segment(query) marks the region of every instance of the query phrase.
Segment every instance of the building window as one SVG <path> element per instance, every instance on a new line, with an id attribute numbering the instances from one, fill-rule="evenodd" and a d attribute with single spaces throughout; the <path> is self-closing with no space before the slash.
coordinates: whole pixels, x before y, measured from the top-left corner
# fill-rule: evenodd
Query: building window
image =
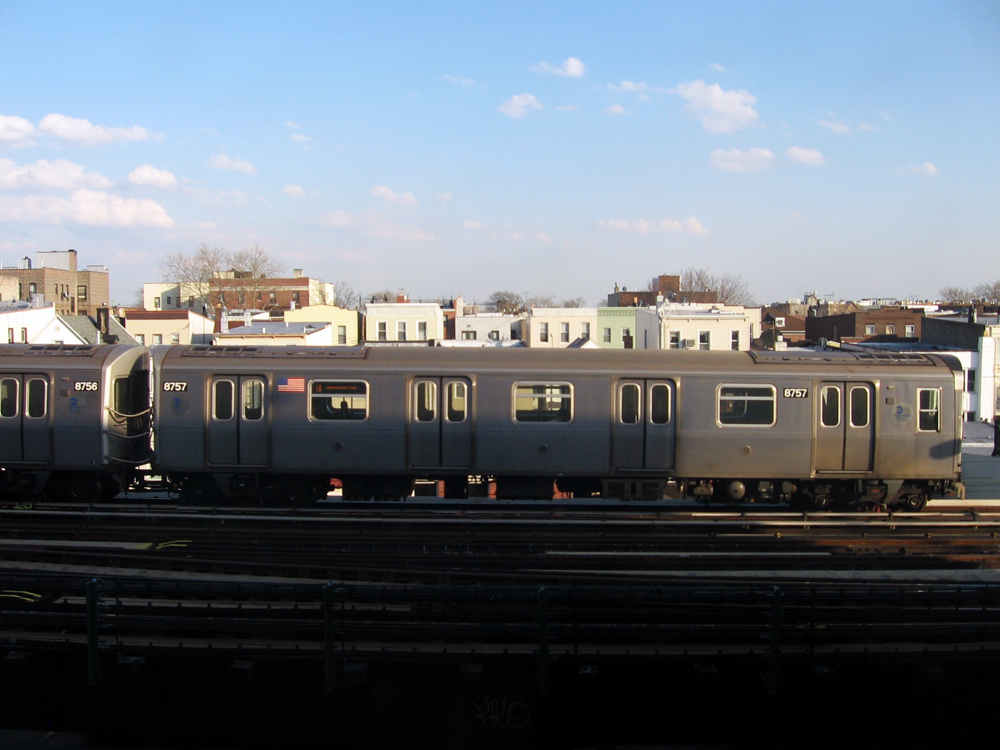
<path id="1" fill-rule="evenodd" d="M 784 317 L 778 317 L 774 319 L 774 326 L 778 328 L 783 328 L 786 323 Z"/>
<path id="2" fill-rule="evenodd" d="M 776 389 L 771 386 L 721 385 L 718 392 L 718 420 L 721 425 L 768 426 L 775 424 Z"/>
<path id="3" fill-rule="evenodd" d="M 875 326 L 876 325 L 866 325 L 865 328 L 865 335 L 873 335 L 876 333 Z"/>
<path id="4" fill-rule="evenodd" d="M 300 301 L 300 292 L 298 291 L 293 291 L 292 294 L 292 300 L 297 303 Z"/>
<path id="5" fill-rule="evenodd" d="M 367 417 L 368 401 L 368 383 L 361 381 L 314 381 L 311 386 L 311 415 L 313 419 L 324 420 L 364 421 Z"/>
<path id="6" fill-rule="evenodd" d="M 886 327 L 886 334 L 889 335 L 895 335 L 895 326 L 892 324 L 887 324 Z"/>
<path id="7" fill-rule="evenodd" d="M 387 324 L 384 320 L 377 323 L 377 341 L 387 341 Z"/>
<path id="8" fill-rule="evenodd" d="M 77 298 L 81 301 L 87 301 L 87 285 L 78 285 L 77 290 Z"/>
<path id="9" fill-rule="evenodd" d="M 136 334 L 135 337 L 137 341 L 140 345 L 145 345 L 145 338 L 144 334 Z"/>
<path id="10" fill-rule="evenodd" d="M 565 323 L 560 323 L 560 341 L 564 343 L 569 343 L 569 323 Z"/>
<path id="11" fill-rule="evenodd" d="M 915 325 L 911 324 L 905 325 L 905 337 L 909 338 L 913 338 L 916 336 L 915 331 Z"/>
<path id="12" fill-rule="evenodd" d="M 604 343 L 610 343 L 612 339 L 611 328 L 607 327 L 603 328 L 602 337 Z"/>
<path id="13" fill-rule="evenodd" d="M 732 330 L 731 333 L 731 349 L 734 351 L 740 351 L 740 332 L 737 330 Z"/>
<path id="14" fill-rule="evenodd" d="M 699 350 L 710 350 L 710 331 L 699 331 Z"/>
<path id="15" fill-rule="evenodd" d="M 338 345 L 346 345 L 347 341 L 347 327 L 342 325 L 337 327 L 338 337 Z"/>
<path id="16" fill-rule="evenodd" d="M 539 342 L 549 342 L 549 327 L 548 323 L 540 323 L 539 328 Z"/>
<path id="17" fill-rule="evenodd" d="M 397 341 L 407 341 L 406 321 L 397 321 Z"/>
<path id="18" fill-rule="evenodd" d="M 28 342 L 28 335 L 27 328 L 22 327 L 20 332 L 21 336 L 20 340 L 22 344 Z"/>
<path id="19" fill-rule="evenodd" d="M 582 323 L 581 337 L 588 340 L 590 339 L 590 335 L 591 327 L 589 322 Z"/>
<path id="20" fill-rule="evenodd" d="M 158 310 L 161 309 L 161 298 L 158 296 L 154 298 L 154 308 Z"/>
<path id="21" fill-rule="evenodd" d="M 152 334 L 152 345 L 162 345 L 162 334 Z"/>
<path id="22" fill-rule="evenodd" d="M 493 330 L 489 332 L 488 337 L 491 340 L 499 340 L 500 338 L 500 332 L 497 330 Z"/>
<path id="23" fill-rule="evenodd" d="M 418 321 L 418 339 L 422 341 L 426 341 L 428 337 L 427 332 L 427 321 Z"/>
<path id="24" fill-rule="evenodd" d="M 966 386 L 966 391 L 969 393 L 975 393 L 976 369 L 970 369 L 967 371 Z"/>
<path id="25" fill-rule="evenodd" d="M 572 386 L 567 383 L 531 383 L 517 382 L 514 387 L 515 401 L 515 421 L 521 423 L 567 423 L 572 421 Z"/>
<path id="26" fill-rule="evenodd" d="M 271 306 L 276 304 L 276 293 L 274 292 L 270 292 L 269 294 L 269 298 L 268 302 Z"/>
<path id="27" fill-rule="evenodd" d="M 14 338 L 14 328 L 8 328 L 8 343 L 14 343 L 15 339 Z"/>
<path id="28" fill-rule="evenodd" d="M 37 293 L 37 284 L 33 282 L 30 282 L 28 286 L 29 291 L 29 295 L 32 295 Z"/>
<path id="29" fill-rule="evenodd" d="M 172 344 L 176 345 L 180 343 L 180 334 L 178 333 L 172 333 L 171 336 L 171 344 Z"/>
<path id="30" fill-rule="evenodd" d="M 918 432 L 935 432 L 939 431 L 939 412 L 940 394 L 939 389 L 918 389 Z"/>
<path id="31" fill-rule="evenodd" d="M 168 308 L 172 306 L 172 297 L 168 296 L 166 298 L 166 307 Z"/>
<path id="32" fill-rule="evenodd" d="M 461 335 L 462 340 L 476 340 L 477 336 L 476 331 L 462 331 L 462 337 Z"/>
<path id="33" fill-rule="evenodd" d="M 681 332 L 678 330 L 670 330 L 668 333 L 668 349 L 681 349 Z"/>

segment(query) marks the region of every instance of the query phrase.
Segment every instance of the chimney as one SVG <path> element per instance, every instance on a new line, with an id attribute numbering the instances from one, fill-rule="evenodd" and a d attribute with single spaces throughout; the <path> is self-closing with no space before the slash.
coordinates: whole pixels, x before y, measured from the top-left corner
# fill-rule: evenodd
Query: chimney
<path id="1" fill-rule="evenodd" d="M 97 320 L 101 343 L 108 343 L 110 322 L 110 311 L 108 307 L 103 306 L 97 309 Z"/>
<path id="2" fill-rule="evenodd" d="M 464 298 L 460 295 L 455 298 L 453 302 L 453 306 L 455 313 L 455 317 L 460 317 L 464 316 Z"/>
<path id="3" fill-rule="evenodd" d="M 405 293 L 399 293 L 396 299 L 396 303 L 408 303 L 409 299 Z"/>
<path id="4" fill-rule="evenodd" d="M 303 269 L 299 268 L 300 269 L 293 269 L 293 277 L 296 278 L 302 278 L 303 274 Z"/>
<path id="5" fill-rule="evenodd" d="M 221 310 L 220 329 L 220 333 L 229 333 L 229 320 L 228 315 L 226 310 Z"/>

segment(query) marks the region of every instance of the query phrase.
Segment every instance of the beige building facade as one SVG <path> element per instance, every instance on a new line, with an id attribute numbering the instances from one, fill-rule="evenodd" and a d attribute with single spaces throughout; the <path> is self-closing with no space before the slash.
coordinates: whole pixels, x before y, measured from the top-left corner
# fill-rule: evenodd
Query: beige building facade
<path id="1" fill-rule="evenodd" d="M 574 341 L 580 338 L 594 339 L 598 321 L 598 308 L 580 308 L 531 308 L 522 323 L 522 342 L 527 346 L 533 348 L 566 348 Z"/>
<path id="2" fill-rule="evenodd" d="M 739 306 L 683 304 L 665 303 L 656 308 L 636 308 L 636 348 L 661 349 L 683 349 L 741 351 L 749 351 L 752 339 L 760 333 L 760 309 Z"/>
<path id="3" fill-rule="evenodd" d="M 141 344 L 149 346 L 165 344 L 212 344 L 214 320 L 188 310 L 151 311 L 141 310 L 125 310 L 124 314 L 126 330 Z"/>
<path id="4" fill-rule="evenodd" d="M 355 310 L 347 310 L 331 305 L 320 304 L 284 311 L 284 321 L 291 323 L 326 323 L 330 325 L 333 345 L 356 346 L 360 344 L 360 314 Z"/>
<path id="5" fill-rule="evenodd" d="M 365 340 L 371 342 L 425 342 L 444 338 L 444 315 L 439 303 L 425 303 L 398 302 L 394 303 L 370 303 L 365 306 Z"/>

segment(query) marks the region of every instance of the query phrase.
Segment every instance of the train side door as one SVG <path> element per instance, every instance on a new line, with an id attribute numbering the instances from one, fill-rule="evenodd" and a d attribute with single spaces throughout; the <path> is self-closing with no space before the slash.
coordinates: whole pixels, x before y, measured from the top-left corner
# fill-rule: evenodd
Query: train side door
<path id="1" fill-rule="evenodd" d="M 48 462 L 51 456 L 50 443 L 51 434 L 49 415 L 50 388 L 48 378 L 38 375 L 4 375 L 0 380 L 0 461 L 43 463 Z"/>
<path id="2" fill-rule="evenodd" d="M 470 405 L 471 385 L 469 379 L 449 377 L 422 377 L 414 379 L 411 385 L 409 440 L 409 457 L 411 467 L 444 468 L 466 468 L 471 466 L 471 441 L 472 435 Z"/>
<path id="3" fill-rule="evenodd" d="M 873 467 L 874 424 L 873 415 L 874 386 L 870 383 L 844 382 L 823 382 L 819 385 L 816 411 L 816 437 L 815 470 L 819 472 L 870 472 Z"/>
<path id="4" fill-rule="evenodd" d="M 616 389 L 616 400 L 613 448 L 613 466 L 617 469 L 669 470 L 673 468 L 675 449 L 674 386 L 670 380 L 619 380 Z"/>
<path id="5" fill-rule="evenodd" d="M 265 379 L 260 376 L 226 376 L 212 376 L 210 387 L 208 453 L 208 464 L 215 466 L 266 466 L 268 461 L 268 443 L 266 405 L 267 388 Z"/>

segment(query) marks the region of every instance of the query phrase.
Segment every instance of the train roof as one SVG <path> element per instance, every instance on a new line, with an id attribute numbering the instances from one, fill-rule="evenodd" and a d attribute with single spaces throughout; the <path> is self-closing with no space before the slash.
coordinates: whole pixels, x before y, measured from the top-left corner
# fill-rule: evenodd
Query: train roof
<path id="1" fill-rule="evenodd" d="M 494 369 L 515 369 L 577 366 L 587 369 L 655 369 L 667 367 L 678 371 L 712 369 L 746 370 L 756 367 L 858 368 L 865 371 L 873 366 L 898 367 L 947 367 L 954 370 L 962 368 L 954 358 L 935 355 L 891 352 L 805 351 L 749 351 L 564 349 L 500 348 L 475 349 L 421 346 L 382 347 L 240 346 L 176 346 L 156 347 L 155 356 L 162 361 L 171 360 L 174 366 L 217 367 L 220 361 L 269 360 L 272 368 L 280 362 L 306 368 L 334 360 L 343 361 L 345 366 L 353 369 L 365 362 L 395 369 L 427 367 L 461 368 L 470 366 Z M 205 365 L 195 364 L 200 359 Z"/>
<path id="2" fill-rule="evenodd" d="M 34 366 L 44 362 L 44 366 L 56 368 L 71 367 L 89 367 L 92 363 L 97 364 L 102 363 L 118 349 L 123 348 L 132 349 L 129 345 L 114 344 L 68 345 L 58 344 L 0 344 L 0 363 L 4 363 L 6 367 L 16 369 L 24 364 L 26 360 L 31 360 Z"/>

